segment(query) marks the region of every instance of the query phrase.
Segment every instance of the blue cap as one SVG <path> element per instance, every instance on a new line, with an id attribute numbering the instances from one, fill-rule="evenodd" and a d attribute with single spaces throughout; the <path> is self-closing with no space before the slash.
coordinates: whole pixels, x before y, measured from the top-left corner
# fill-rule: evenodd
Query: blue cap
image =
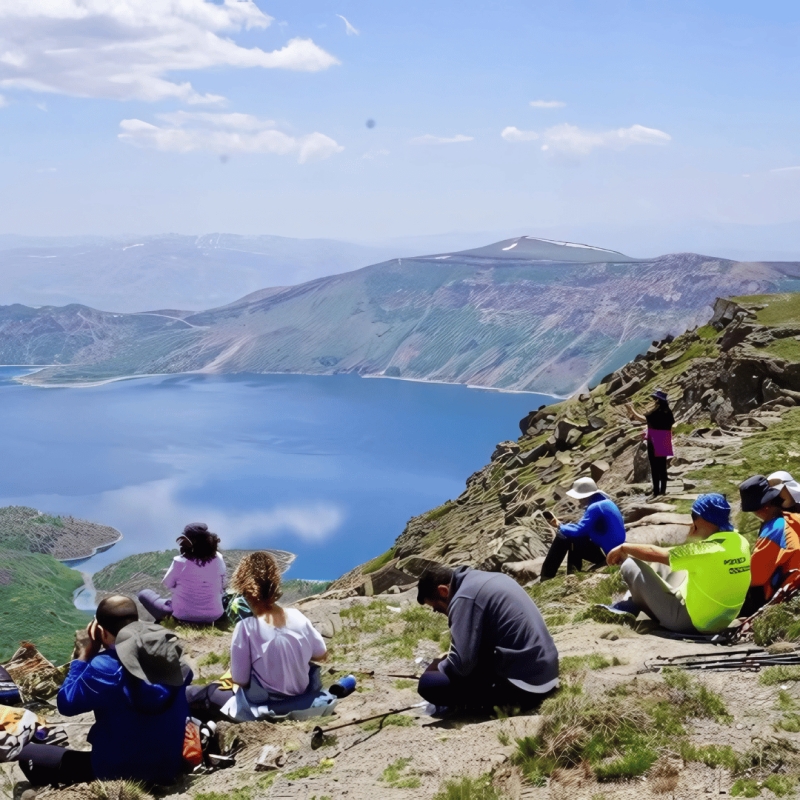
<path id="1" fill-rule="evenodd" d="M 729 503 L 723 495 L 718 493 L 711 493 L 699 496 L 692 506 L 691 512 L 697 515 L 708 522 L 716 526 L 723 531 L 732 531 L 733 527 L 730 521 L 730 513 L 731 509 Z"/>

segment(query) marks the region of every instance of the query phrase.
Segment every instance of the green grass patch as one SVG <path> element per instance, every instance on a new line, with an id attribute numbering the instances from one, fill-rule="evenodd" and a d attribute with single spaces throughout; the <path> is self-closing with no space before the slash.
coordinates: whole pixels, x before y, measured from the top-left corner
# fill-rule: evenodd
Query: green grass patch
<path id="1" fill-rule="evenodd" d="M 768 607 L 753 623 L 753 630 L 754 642 L 758 645 L 764 647 L 778 641 L 797 641 L 800 636 L 800 598 L 794 598 L 788 602 Z"/>
<path id="2" fill-rule="evenodd" d="M 491 775 L 487 774 L 477 778 L 465 777 L 446 781 L 435 795 L 432 800 L 501 800 L 501 796 L 492 784 Z"/>
<path id="3" fill-rule="evenodd" d="M 435 641 L 443 651 L 449 647 L 450 639 L 447 617 L 442 614 L 437 614 L 427 607 L 423 606 L 413 606 L 394 616 L 395 620 L 399 619 L 406 624 L 400 634 L 386 634 L 379 638 L 377 644 L 388 657 L 412 658 L 415 649 L 421 640 Z"/>
<path id="4" fill-rule="evenodd" d="M 765 350 L 776 357 L 792 362 L 796 362 L 800 361 L 800 341 L 792 337 L 778 339 L 771 342 L 766 346 Z"/>
<path id="5" fill-rule="evenodd" d="M 371 731 L 390 726 L 409 727 L 416 725 L 414 718 L 401 714 L 392 714 L 385 717 L 369 721 L 362 724 L 361 728 L 366 731 Z"/>
<path id="6" fill-rule="evenodd" d="M 194 800 L 252 800 L 254 791 L 252 786 L 245 786 L 222 792 L 215 792 L 217 791 L 199 793 L 194 795 Z"/>
<path id="7" fill-rule="evenodd" d="M 779 797 L 787 796 L 794 793 L 797 785 L 797 777 L 788 775 L 779 775 L 775 774 L 769 776 L 764 780 L 762 785 Z"/>
<path id="8" fill-rule="evenodd" d="M 593 653 L 588 655 L 568 656 L 561 657 L 559 660 L 559 670 L 562 675 L 574 674 L 588 670 L 601 670 L 613 666 L 620 666 L 623 662 L 615 656 L 610 658 L 597 653 Z"/>
<path id="9" fill-rule="evenodd" d="M 793 474 L 800 473 L 800 409 L 792 409 L 785 413 L 780 422 L 770 426 L 768 430 L 758 432 L 744 441 L 736 454 L 742 461 L 740 465 L 718 464 L 704 467 L 691 473 L 690 478 L 707 482 L 708 489 L 704 486 L 703 491 L 718 491 L 729 495 L 736 492 L 738 483 L 755 474 L 769 475 L 778 465 Z M 755 519 L 752 515 L 742 515 L 748 517 Z"/>
<path id="10" fill-rule="evenodd" d="M 411 771 L 407 771 L 408 766 L 411 762 L 411 758 L 400 758 L 388 765 L 383 772 L 380 780 L 393 788 L 418 788 L 420 785 L 420 780 L 418 776 Z"/>
<path id="11" fill-rule="evenodd" d="M 712 768 L 723 767 L 733 772 L 739 767 L 739 755 L 728 745 L 696 745 L 687 741 L 682 741 L 680 747 L 680 754 L 685 761 L 702 763 Z"/>
<path id="12" fill-rule="evenodd" d="M 788 691 L 781 689 L 778 694 L 778 697 L 776 701 L 776 708 L 781 711 L 794 711 L 797 707 L 797 703 Z"/>
<path id="13" fill-rule="evenodd" d="M 334 766 L 334 762 L 330 759 L 324 759 L 317 765 L 307 765 L 299 767 L 292 771 L 284 773 L 283 777 L 288 781 L 301 780 L 321 774 L 330 769 Z"/>
<path id="14" fill-rule="evenodd" d="M 362 574 L 369 574 L 378 570 L 392 560 L 395 552 L 394 547 L 392 547 L 381 555 L 365 563 L 362 568 Z"/>
<path id="15" fill-rule="evenodd" d="M 695 331 L 696 335 L 703 340 L 714 340 L 718 338 L 721 332 L 716 330 L 712 325 L 704 325 Z"/>
<path id="16" fill-rule="evenodd" d="M 756 312 L 756 318 L 762 324 L 769 326 L 776 326 L 789 323 L 800 322 L 800 293 L 785 293 L 787 294 L 766 295 L 754 297 L 742 298 L 746 302 L 767 303 L 767 307 Z"/>
<path id="17" fill-rule="evenodd" d="M 514 759 L 531 782 L 541 786 L 556 768 L 570 768 L 588 764 L 600 781 L 630 779 L 642 775 L 654 764 L 660 752 L 686 739 L 685 723 L 690 719 L 707 718 L 726 723 L 732 720 L 721 698 L 692 676 L 676 670 L 664 672 L 664 682 L 625 687 L 625 693 L 614 691 L 599 697 L 588 697 L 576 684 L 566 681 L 560 693 L 542 703 L 543 724 L 538 736 L 519 739 Z M 703 761 L 731 761 L 732 757 L 727 751 L 695 748 L 691 754 Z"/>
<path id="18" fill-rule="evenodd" d="M 748 778 L 741 778 L 736 780 L 731 788 L 730 795 L 736 797 L 754 798 L 761 795 L 761 788 L 758 781 Z"/>
<path id="19" fill-rule="evenodd" d="M 450 501 L 447 501 L 442 505 L 424 514 L 423 518 L 428 521 L 435 521 L 445 516 L 455 508 L 455 504 Z"/>
<path id="20" fill-rule="evenodd" d="M 800 666 L 781 665 L 767 667 L 762 670 L 759 676 L 759 682 L 763 685 L 771 686 L 781 684 L 785 682 L 800 681 Z"/>
<path id="21" fill-rule="evenodd" d="M 23 640 L 33 641 L 41 652 L 54 663 L 61 664 L 68 660 L 73 648 L 75 631 L 86 627 L 92 616 L 76 609 L 73 603 L 73 593 L 84 584 L 81 575 L 47 554 L 26 552 L 0 547 L 0 640 L 0 663 L 8 661 Z"/>
<path id="22" fill-rule="evenodd" d="M 416 689 L 418 684 L 417 680 L 403 678 L 395 680 L 393 684 L 394 688 L 399 690 Z"/>
<path id="23" fill-rule="evenodd" d="M 207 666 L 218 665 L 226 669 L 230 666 L 230 661 L 231 659 L 229 651 L 223 651 L 222 653 L 210 652 L 198 660 L 198 666 L 202 667 Z"/>

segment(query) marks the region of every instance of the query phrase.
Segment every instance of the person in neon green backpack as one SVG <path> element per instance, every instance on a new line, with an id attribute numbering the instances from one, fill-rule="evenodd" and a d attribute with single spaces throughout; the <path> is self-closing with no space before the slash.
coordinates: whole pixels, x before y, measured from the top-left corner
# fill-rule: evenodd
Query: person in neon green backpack
<path id="1" fill-rule="evenodd" d="M 625 598 L 609 608 L 616 612 L 637 614 L 642 610 L 666 629 L 682 633 L 713 633 L 723 630 L 738 616 L 744 602 L 750 582 L 750 550 L 747 542 L 730 524 L 730 506 L 722 494 L 707 494 L 698 497 L 692 507 L 692 524 L 685 544 L 671 548 L 626 542 L 608 553 L 607 562 L 611 565 L 621 565 L 620 572 L 629 590 Z"/>

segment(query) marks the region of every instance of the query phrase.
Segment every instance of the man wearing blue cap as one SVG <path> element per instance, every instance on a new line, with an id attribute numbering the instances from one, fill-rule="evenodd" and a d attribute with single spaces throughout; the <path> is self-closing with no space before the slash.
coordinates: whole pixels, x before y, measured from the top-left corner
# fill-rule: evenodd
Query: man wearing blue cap
<path id="1" fill-rule="evenodd" d="M 629 589 L 626 599 L 610 607 L 615 611 L 633 613 L 644 612 L 666 629 L 682 633 L 715 633 L 727 627 L 738 615 L 745 600 L 750 582 L 750 553 L 747 541 L 734 530 L 730 522 L 730 506 L 722 494 L 707 494 L 699 497 L 692 506 L 692 524 L 685 544 L 669 549 L 652 545 L 625 543 L 610 552 L 607 560 L 610 565 L 621 564 L 621 574 Z"/>

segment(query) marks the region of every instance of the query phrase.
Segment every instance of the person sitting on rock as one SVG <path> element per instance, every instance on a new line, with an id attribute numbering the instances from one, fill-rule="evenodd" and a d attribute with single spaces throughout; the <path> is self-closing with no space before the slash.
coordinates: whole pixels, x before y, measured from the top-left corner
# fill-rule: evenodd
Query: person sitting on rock
<path id="1" fill-rule="evenodd" d="M 770 486 L 779 488 L 781 492 L 782 506 L 784 510 L 792 513 L 796 513 L 800 512 L 800 485 L 788 471 L 778 471 L 766 476 Z"/>
<path id="2" fill-rule="evenodd" d="M 683 633 L 715 633 L 727 627 L 739 615 L 750 584 L 750 551 L 746 539 L 734 530 L 730 522 L 730 506 L 722 494 L 705 494 L 697 498 L 692 507 L 692 524 L 685 544 L 671 548 L 626 542 L 609 552 L 607 561 L 609 565 L 621 565 L 621 575 L 629 590 L 625 599 L 611 606 L 612 610 L 636 614 L 643 611 L 667 630 Z"/>
<path id="3" fill-rule="evenodd" d="M 273 556 L 264 550 L 247 554 L 240 562 L 231 579 L 231 587 L 244 597 L 253 615 L 237 622 L 232 636 L 230 670 L 233 683 L 240 688 L 235 692 L 221 688 L 217 682 L 204 687 L 191 687 L 187 692 L 192 709 L 201 715 L 212 716 L 217 710 L 224 716 L 235 721 L 248 721 L 286 716 L 296 719 L 330 714 L 335 706 L 335 697 L 322 689 L 320 669 L 313 661 L 324 661 L 327 657 L 327 649 L 323 638 L 304 614 L 297 609 L 281 607 L 277 602 L 281 595 L 281 572 Z"/>
<path id="4" fill-rule="evenodd" d="M 419 604 L 428 606 L 436 612 L 447 615 L 451 638 L 449 653 L 429 666 L 419 680 L 418 693 L 441 712 L 445 709 L 466 709 L 490 711 L 496 706 L 508 706 L 523 709 L 531 709 L 559 685 L 559 669 L 557 649 L 536 604 L 518 583 L 505 574 L 460 567 L 453 569 L 437 565 L 426 570 L 419 579 L 417 598 Z"/>
<path id="5" fill-rule="evenodd" d="M 761 522 L 759 535 L 752 554 L 751 565 L 751 587 L 742 615 L 749 616 L 768 601 L 778 589 L 791 582 L 800 580 L 800 533 L 800 515 L 788 512 L 783 507 L 784 500 L 781 495 L 781 486 L 771 486 L 769 480 L 760 474 L 743 481 L 739 488 L 742 512 L 752 512 Z"/>
<path id="6" fill-rule="evenodd" d="M 566 495 L 578 501 L 585 511 L 579 523 L 561 524 L 557 518 L 552 517 L 548 520 L 557 531 L 541 569 L 541 581 L 553 578 L 567 555 L 567 574 L 582 570 L 584 559 L 597 566 L 605 565 L 607 553 L 625 541 L 625 529 L 622 514 L 614 502 L 599 489 L 592 478 L 585 477 L 577 479 Z"/>
<path id="7" fill-rule="evenodd" d="M 668 475 L 667 460 L 673 456 L 672 429 L 675 423 L 674 416 L 669 404 L 668 395 L 662 390 L 657 389 L 651 394 L 656 404 L 645 414 L 641 414 L 635 410 L 631 403 L 626 404 L 626 409 L 630 418 L 636 421 L 646 423 L 647 427 L 645 436 L 653 486 L 653 498 L 666 494 Z"/>
<path id="8" fill-rule="evenodd" d="M 162 582 L 165 587 L 172 590 L 171 599 L 163 599 L 154 590 L 146 589 L 139 592 L 137 596 L 140 604 L 158 621 L 172 615 L 176 620 L 197 624 L 211 624 L 223 615 L 222 599 L 227 577 L 225 562 L 218 550 L 220 539 L 203 523 L 191 523 L 185 527 L 183 533 L 177 540 L 181 554 L 175 557 Z"/>
<path id="9" fill-rule="evenodd" d="M 129 780 L 171 784 L 183 771 L 183 749 L 188 708 L 184 688 L 192 679 L 191 670 L 182 658 L 182 650 L 175 633 L 155 624 L 138 621 L 137 607 L 129 597 L 111 596 L 100 602 L 94 619 L 85 630 L 78 632 L 74 654 L 67 676 L 57 696 L 58 710 L 64 717 L 93 712 L 96 720 L 86 737 L 93 748 L 89 752 L 36 743 L 25 745 L 19 756 L 19 765 L 32 786 L 66 785 L 102 780 Z"/>

